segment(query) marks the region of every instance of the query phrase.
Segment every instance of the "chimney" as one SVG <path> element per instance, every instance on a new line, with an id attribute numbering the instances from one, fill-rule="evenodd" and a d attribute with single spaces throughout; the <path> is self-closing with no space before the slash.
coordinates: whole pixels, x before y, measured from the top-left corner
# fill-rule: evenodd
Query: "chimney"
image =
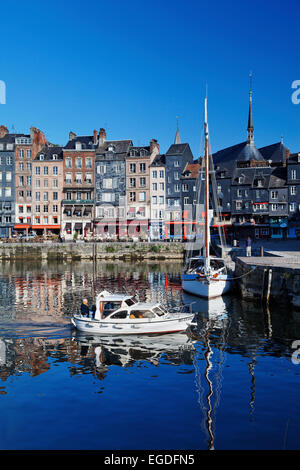
<path id="1" fill-rule="evenodd" d="M 94 145 L 98 144 L 97 143 L 98 138 L 97 137 L 97 130 L 95 130 L 93 131 L 94 139 Z"/>
<path id="2" fill-rule="evenodd" d="M 1 125 L 0 128 L 0 138 L 1 138 L 8 134 L 9 132 L 7 128 L 3 125 Z"/>
<path id="3" fill-rule="evenodd" d="M 76 134 L 74 132 L 70 131 L 69 134 L 69 140 L 73 140 L 76 136 Z"/>
<path id="4" fill-rule="evenodd" d="M 103 144 L 106 140 L 106 134 L 105 129 L 101 128 L 99 132 L 99 146 Z"/>
<path id="5" fill-rule="evenodd" d="M 159 154 L 159 145 L 156 139 L 152 139 L 150 142 L 150 152 L 151 154 L 155 152 L 155 154 Z"/>

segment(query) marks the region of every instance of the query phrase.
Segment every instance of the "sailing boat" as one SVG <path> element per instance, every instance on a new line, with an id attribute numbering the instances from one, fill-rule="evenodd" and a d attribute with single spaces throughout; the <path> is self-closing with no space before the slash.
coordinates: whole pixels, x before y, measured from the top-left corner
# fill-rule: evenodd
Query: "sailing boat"
<path id="1" fill-rule="evenodd" d="M 201 225 L 204 226 L 203 243 L 203 256 L 188 257 L 182 278 L 182 286 L 185 291 L 191 294 L 206 298 L 208 299 L 218 297 L 226 293 L 230 290 L 232 283 L 230 275 L 228 272 L 227 267 L 223 258 L 213 257 L 210 252 L 210 228 L 212 217 L 209 207 L 210 170 L 209 141 L 207 115 L 207 97 L 205 97 L 205 120 L 204 124 L 205 142 L 205 153 L 203 161 L 204 165 L 204 209 L 203 213 L 205 222 Z M 198 185 L 198 197 L 202 193 L 201 186 Z M 213 186 L 213 194 L 216 195 L 216 188 Z M 216 185 L 215 179 L 212 179 L 212 184 Z M 216 213 L 218 211 L 216 202 Z M 222 237 L 220 233 L 220 238 L 222 243 Z M 195 243 L 192 243 L 195 250 Z M 212 174 L 213 172 L 213 164 L 212 166 Z M 200 182 L 203 180 L 200 177 Z"/>

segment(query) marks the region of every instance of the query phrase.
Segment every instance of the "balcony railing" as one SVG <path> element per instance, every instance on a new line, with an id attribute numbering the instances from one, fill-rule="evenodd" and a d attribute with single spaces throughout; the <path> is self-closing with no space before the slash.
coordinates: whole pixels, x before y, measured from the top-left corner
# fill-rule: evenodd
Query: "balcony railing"
<path id="1" fill-rule="evenodd" d="M 73 204 L 78 205 L 83 204 L 89 205 L 94 204 L 94 199 L 63 199 L 62 202 L 62 204 L 72 205 Z"/>

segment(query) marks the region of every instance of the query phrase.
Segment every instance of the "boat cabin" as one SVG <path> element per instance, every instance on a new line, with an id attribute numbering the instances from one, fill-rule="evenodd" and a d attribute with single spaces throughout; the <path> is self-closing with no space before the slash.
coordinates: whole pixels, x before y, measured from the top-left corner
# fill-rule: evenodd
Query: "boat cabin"
<path id="1" fill-rule="evenodd" d="M 203 257 L 193 257 L 195 258 L 190 258 L 186 267 L 186 272 L 191 274 L 195 273 L 199 273 L 205 266 L 205 258 Z M 210 257 L 210 267 L 213 271 L 221 273 L 221 274 L 225 274 L 227 271 L 224 260 L 223 258 Z"/>

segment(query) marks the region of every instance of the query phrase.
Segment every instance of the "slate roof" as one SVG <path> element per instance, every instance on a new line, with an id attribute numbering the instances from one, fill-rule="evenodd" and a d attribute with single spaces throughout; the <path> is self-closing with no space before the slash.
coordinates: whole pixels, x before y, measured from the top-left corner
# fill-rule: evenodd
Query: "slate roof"
<path id="1" fill-rule="evenodd" d="M 110 140 L 111 141 L 106 141 L 100 146 L 95 148 L 96 152 L 96 160 L 99 159 L 99 160 L 104 157 L 107 152 L 109 152 L 108 147 L 109 149 L 109 145 L 114 147 L 113 155 L 114 155 L 118 158 L 125 158 L 132 147 L 133 143 L 132 144 L 132 140 L 118 140 L 114 141 Z"/>
<path id="2" fill-rule="evenodd" d="M 80 142 L 82 145 L 82 150 L 87 149 L 93 149 L 95 148 L 94 141 L 94 136 L 77 136 L 70 140 L 68 142 L 64 148 L 67 149 L 73 149 L 77 148 L 75 146 L 76 142 Z"/>
<path id="3" fill-rule="evenodd" d="M 63 147 L 61 146 L 44 146 L 42 150 L 41 151 L 37 153 L 36 158 L 35 156 L 34 161 L 53 161 L 53 155 L 57 155 L 56 161 L 57 160 L 62 160 L 63 158 Z M 44 156 L 43 160 L 39 160 L 41 155 L 45 155 Z"/>
<path id="4" fill-rule="evenodd" d="M 215 167 L 222 167 L 230 169 L 233 169 L 237 161 L 251 161 L 249 160 L 265 161 L 262 155 L 256 147 L 251 145 L 246 141 L 219 151 L 213 154 L 212 156 Z"/>
<path id="5" fill-rule="evenodd" d="M 271 174 L 271 167 L 265 168 L 259 168 L 251 167 L 249 168 L 236 168 L 233 173 L 232 182 L 232 186 L 239 185 L 248 185 L 254 188 L 258 188 L 265 189 L 269 187 L 270 176 Z M 244 176 L 244 180 L 243 183 L 239 183 L 239 177 Z M 257 180 L 262 180 L 262 186 L 257 186 Z"/>
<path id="6" fill-rule="evenodd" d="M 150 165 L 150 167 L 158 167 L 165 166 L 166 158 L 165 154 L 157 154 L 154 159 Z"/>
<path id="7" fill-rule="evenodd" d="M 0 139 L 0 143 L 13 143 L 15 142 L 15 138 L 22 137 L 30 138 L 31 136 L 28 134 L 11 134 L 9 133 L 7 134 L 1 138 Z"/>
<path id="8" fill-rule="evenodd" d="M 169 155 L 179 155 L 183 154 L 187 147 L 188 146 L 189 148 L 189 144 L 187 143 L 183 143 L 181 144 L 173 144 L 171 145 L 166 153 L 167 157 Z"/>
<path id="9" fill-rule="evenodd" d="M 259 151 L 265 160 L 272 160 L 272 162 L 278 162 L 282 163 L 286 161 L 287 155 L 289 155 L 289 149 L 280 142 L 273 144 L 259 149 Z"/>
<path id="10" fill-rule="evenodd" d="M 286 167 L 278 167 L 273 170 L 271 175 L 270 176 L 270 180 L 269 187 L 272 188 L 281 188 L 285 186 L 286 186 L 287 175 L 287 171 Z"/>

